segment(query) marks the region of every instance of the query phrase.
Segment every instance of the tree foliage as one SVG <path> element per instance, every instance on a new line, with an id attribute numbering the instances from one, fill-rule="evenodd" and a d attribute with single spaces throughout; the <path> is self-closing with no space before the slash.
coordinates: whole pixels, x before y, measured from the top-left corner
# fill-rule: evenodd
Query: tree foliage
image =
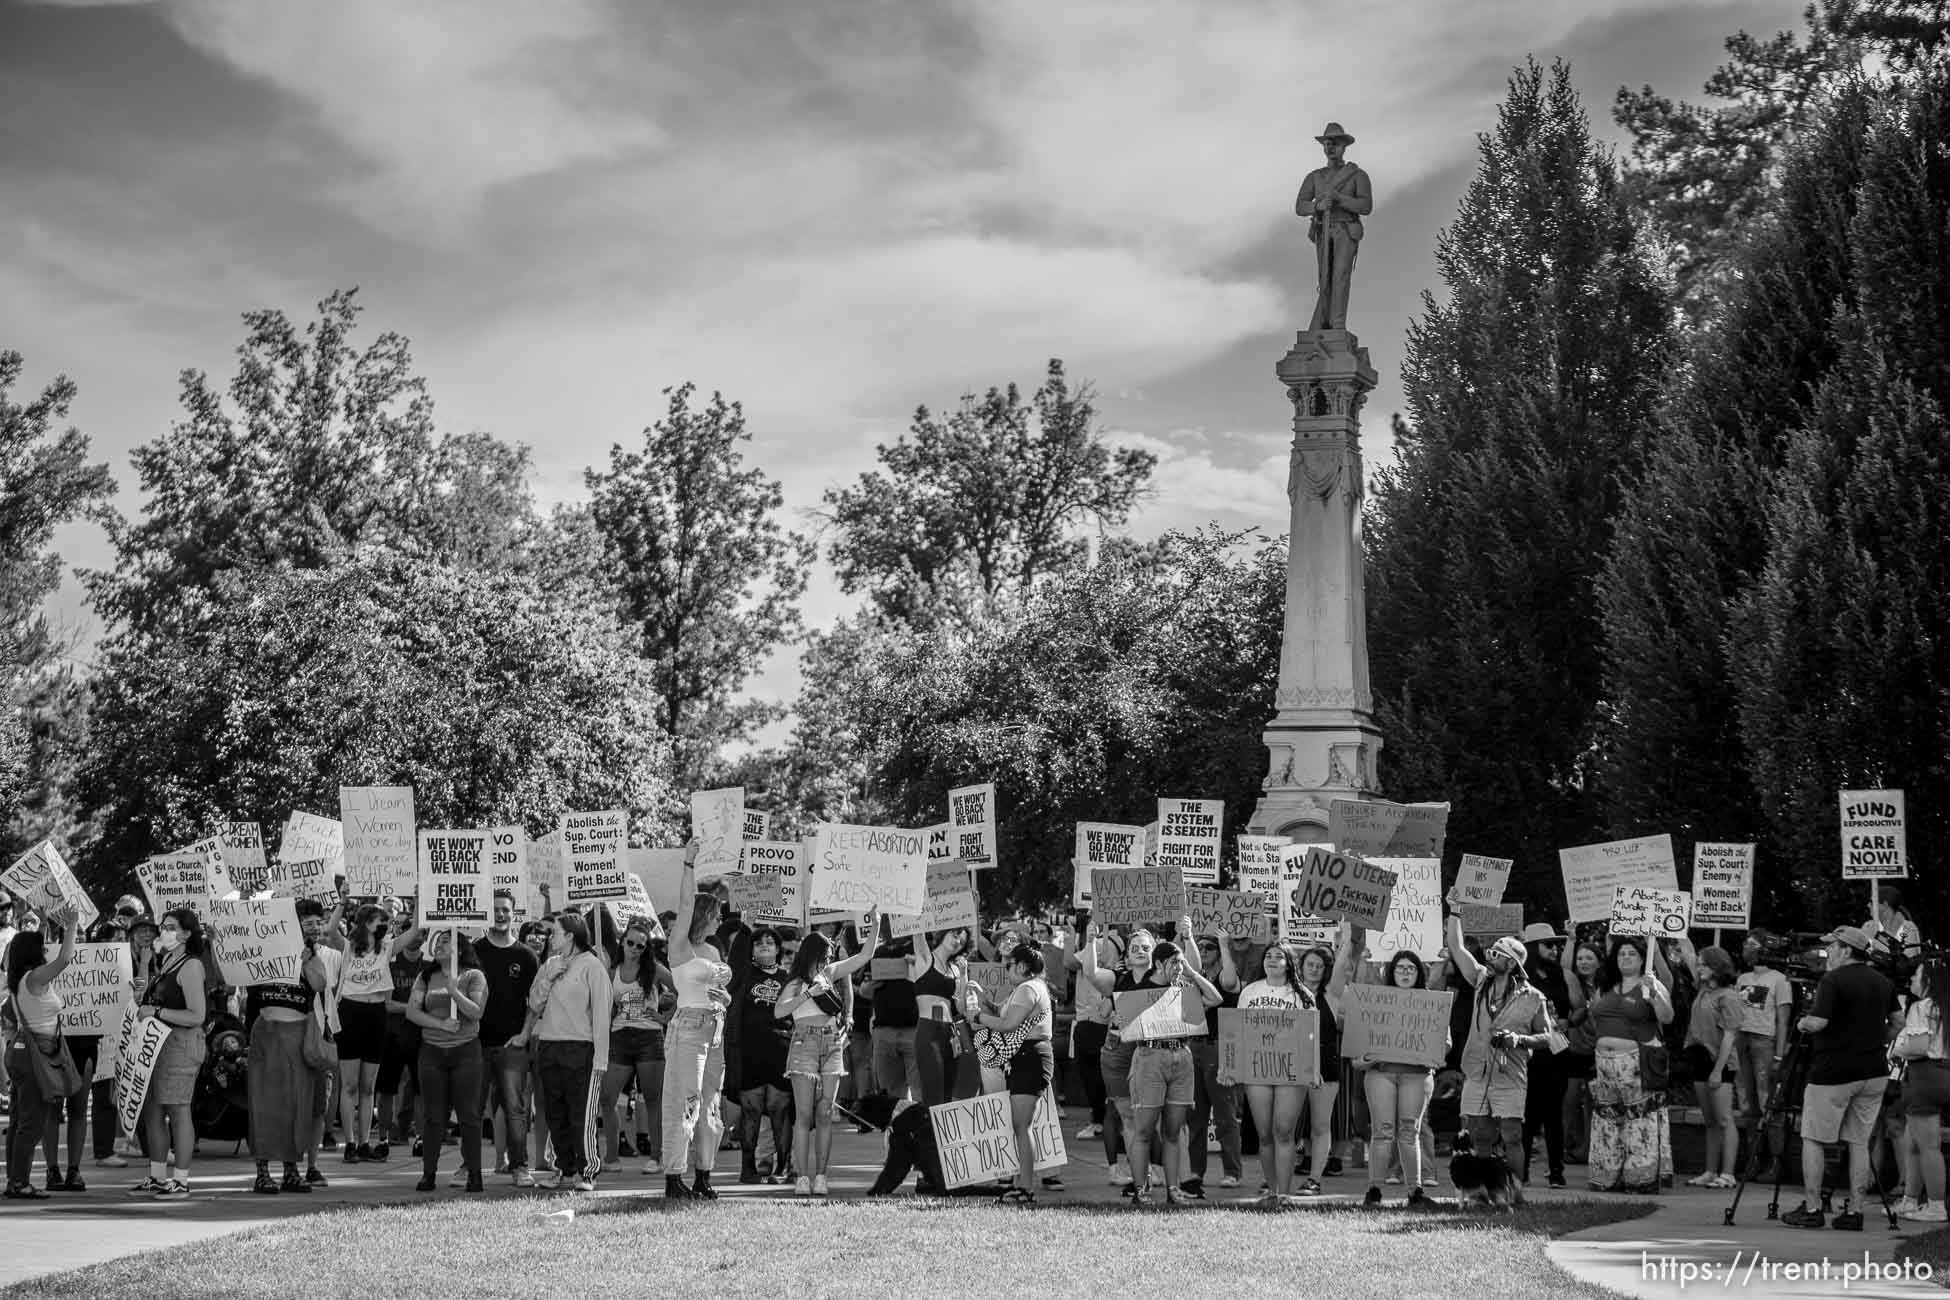
<path id="1" fill-rule="evenodd" d="M 1447 299 L 1426 295 L 1423 317 L 1411 326 L 1404 375 L 1412 423 L 1398 423 L 1399 464 L 1377 475 L 1367 524 L 1371 661 L 1377 711 L 1385 736 L 1384 783 L 1392 797 L 1452 799 L 1451 846 L 1516 857 L 1512 888 L 1541 902 L 1557 893 L 1557 847 L 1583 842 L 1598 825 L 1599 667 L 1598 574 L 1620 493 L 1642 464 L 1672 351 L 1670 286 L 1637 229 L 1611 157 L 1595 143 L 1565 68 L 1530 64 L 1515 73 L 1495 129 L 1481 138 L 1479 170 L 1437 252 Z"/>
<path id="2" fill-rule="evenodd" d="M 219 575 L 199 634 L 111 650 L 100 673 L 88 760 L 78 780 L 83 799 L 101 811 L 100 836 L 83 855 L 92 879 L 108 886 L 143 857 L 189 843 L 215 821 L 232 817 L 279 825 L 293 808 L 332 813 L 340 785 L 411 785 L 422 826 L 526 825 L 532 834 L 551 829 L 564 811 L 619 806 L 631 809 L 638 834 L 659 832 L 672 805 L 669 744 L 656 719 L 650 670 L 602 613 L 566 607 L 531 581 L 514 574 L 460 569 L 373 548 L 326 569 L 238 568 Z"/>
<path id="3" fill-rule="evenodd" d="M 1080 525 L 1121 526 L 1143 494 L 1157 458 L 1140 449 L 1111 447 L 1097 428 L 1089 385 L 1071 386 L 1060 360 L 1051 360 L 1043 383 L 1026 403 L 1016 385 L 989 390 L 980 400 L 969 394 L 945 420 L 921 406 L 903 438 L 876 451 L 882 469 L 864 474 L 854 486 L 825 494 L 835 535 L 829 551 L 845 591 L 866 594 L 878 612 L 913 622 L 943 608 L 967 618 L 976 607 L 1006 593 L 1025 592 L 1039 579 L 1081 559 L 1084 547 L 1073 531 Z"/>
<path id="4" fill-rule="evenodd" d="M 700 781 L 724 742 L 741 738 L 777 711 L 735 698 L 769 653 L 795 639 L 801 628 L 796 602 L 804 590 L 812 549 L 801 537 L 782 528 L 777 517 L 784 501 L 779 483 L 746 464 L 741 446 L 750 442 L 741 407 L 716 393 L 702 411 L 691 410 L 692 384 L 666 390 L 670 405 L 664 417 L 646 431 L 640 452 L 613 445 L 607 471 L 586 471 L 592 522 L 621 621 L 635 633 L 639 652 L 654 665 L 659 725 L 680 742 L 679 769 L 688 781 Z"/>

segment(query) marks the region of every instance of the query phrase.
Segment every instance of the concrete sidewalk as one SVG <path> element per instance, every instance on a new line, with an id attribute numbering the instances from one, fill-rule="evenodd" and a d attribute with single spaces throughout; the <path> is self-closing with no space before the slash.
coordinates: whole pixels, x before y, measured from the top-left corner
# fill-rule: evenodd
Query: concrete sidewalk
<path id="1" fill-rule="evenodd" d="M 1790 1228 L 1766 1217 L 1772 1184 L 1750 1186 L 1742 1198 L 1733 1227 L 1723 1222 L 1733 1192 L 1680 1188 L 1656 1198 L 1658 1209 L 1646 1218 L 1599 1227 L 1551 1242 L 1547 1252 L 1552 1261 L 1576 1278 L 1629 1296 L 1670 1298 L 1712 1290 L 1735 1291 L 1746 1297 L 1807 1297 L 1843 1295 L 1884 1300 L 1942 1299 L 1945 1290 L 1928 1276 L 1928 1265 L 1908 1266 L 1904 1241 L 1941 1226 L 1904 1221 L 1892 1232 L 1878 1202 L 1861 1232 Z M 1780 1208 L 1783 1213 L 1800 1205 L 1800 1191 L 1783 1187 Z"/>

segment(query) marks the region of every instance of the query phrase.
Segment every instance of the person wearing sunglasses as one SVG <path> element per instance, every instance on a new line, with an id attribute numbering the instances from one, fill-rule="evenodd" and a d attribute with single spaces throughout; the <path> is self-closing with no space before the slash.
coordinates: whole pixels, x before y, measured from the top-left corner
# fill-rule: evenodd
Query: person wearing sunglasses
<path id="1" fill-rule="evenodd" d="M 617 1102 L 634 1077 L 643 1106 L 660 1115 L 665 1064 L 664 1021 L 657 1015 L 664 988 L 676 992 L 669 970 L 657 962 L 651 948 L 651 932 L 647 920 L 631 921 L 621 937 L 621 956 L 611 970 L 610 1052 L 601 1090 L 601 1112 L 605 1120 L 608 1161 L 619 1166 L 622 1156 L 622 1123 L 616 1119 Z M 655 1144 L 643 1173 L 650 1176 L 661 1172 L 660 1126 L 652 1128 Z"/>

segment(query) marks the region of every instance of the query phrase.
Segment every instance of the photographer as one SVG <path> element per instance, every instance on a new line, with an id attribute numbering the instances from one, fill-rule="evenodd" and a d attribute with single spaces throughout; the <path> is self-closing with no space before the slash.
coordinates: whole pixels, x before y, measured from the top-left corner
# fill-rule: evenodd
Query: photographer
<path id="1" fill-rule="evenodd" d="M 1893 982 L 1865 962 L 1872 940 L 1857 926 L 1842 926 L 1822 937 L 1828 945 L 1828 971 L 1818 986 L 1810 1012 L 1799 1021 L 1798 1029 L 1812 1036 L 1812 1059 L 1802 1106 L 1802 1170 L 1805 1198 L 1801 1207 L 1780 1216 L 1786 1227 L 1824 1227 L 1824 1215 L 1819 1207 L 1825 1144 L 1841 1140 L 1849 1147 L 1849 1196 L 1832 1223 L 1837 1230 L 1862 1230 L 1862 1205 L 1870 1175 L 1868 1140 L 1882 1102 L 1887 1080 L 1887 1047 L 1902 1022 Z"/>
<path id="2" fill-rule="evenodd" d="M 1794 991 L 1785 974 L 1773 968 L 1768 949 L 1772 936 L 1758 927 L 1747 934 L 1741 953 L 1748 969 L 1739 974 L 1735 987 L 1743 1011 L 1735 1060 L 1748 1117 L 1757 1120 L 1764 1114 L 1771 1095 L 1774 1073 L 1787 1051 Z"/>

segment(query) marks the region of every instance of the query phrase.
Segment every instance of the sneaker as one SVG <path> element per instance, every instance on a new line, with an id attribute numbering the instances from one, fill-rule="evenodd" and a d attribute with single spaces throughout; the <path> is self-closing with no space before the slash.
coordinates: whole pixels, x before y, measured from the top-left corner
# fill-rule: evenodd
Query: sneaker
<path id="1" fill-rule="evenodd" d="M 1365 1194 L 1363 1200 L 1364 1207 L 1379 1207 L 1383 1200 L 1383 1194 L 1380 1186 L 1370 1185 Z"/>
<path id="2" fill-rule="evenodd" d="M 1716 1177 L 1715 1173 L 1708 1171 L 1687 1181 L 1687 1186 L 1697 1188 L 1704 1188 L 1712 1186 Z"/>
<path id="3" fill-rule="evenodd" d="M 95 1163 L 98 1167 L 113 1168 L 126 1168 L 129 1162 L 125 1157 L 119 1154 L 112 1153 L 109 1155 L 96 1159 Z"/>
<path id="4" fill-rule="evenodd" d="M 1826 1222 L 1824 1214 L 1818 1209 L 1810 1209 L 1804 1201 L 1797 1209 L 1782 1214 L 1779 1221 L 1785 1226 L 1801 1228 L 1823 1228 Z"/>
<path id="5" fill-rule="evenodd" d="M 1193 1200 L 1207 1200 L 1203 1186 L 1202 1179 L 1193 1178 L 1187 1180 L 1176 1189 L 1186 1197 Z"/>
<path id="6" fill-rule="evenodd" d="M 1062 1178 L 1056 1175 L 1042 1176 L 1041 1186 L 1050 1190 L 1065 1190 L 1066 1186 Z"/>
<path id="7" fill-rule="evenodd" d="M 64 1192 L 69 1190 L 65 1176 L 59 1170 L 49 1169 L 44 1180 L 44 1190 L 51 1193 L 56 1192 Z"/>
<path id="8" fill-rule="evenodd" d="M 468 1193 L 483 1193 L 485 1189 L 483 1179 L 479 1173 L 475 1173 L 468 1178 L 464 1190 Z"/>
<path id="9" fill-rule="evenodd" d="M 1237 1175 L 1227 1174 L 1221 1178 L 1220 1186 L 1227 1189 L 1236 1188 L 1240 1185 L 1241 1180 Z"/>
<path id="10" fill-rule="evenodd" d="M 329 1185 L 327 1178 L 320 1172 L 316 1166 L 309 1166 L 305 1174 L 305 1181 L 309 1186 L 320 1187 Z"/>
<path id="11" fill-rule="evenodd" d="M 811 1194 L 815 1196 L 827 1196 L 830 1192 L 827 1175 L 822 1174 L 813 1177 L 811 1184 Z"/>
<path id="12" fill-rule="evenodd" d="M 1324 1176 L 1333 1177 L 1341 1175 L 1343 1171 L 1343 1164 L 1340 1157 L 1330 1156 L 1326 1163 L 1324 1170 Z"/>
<path id="13" fill-rule="evenodd" d="M 561 1176 L 558 1171 L 546 1169 L 532 1172 L 530 1176 L 530 1185 L 536 1188 L 544 1190 L 555 1190 L 561 1184 Z"/>
<path id="14" fill-rule="evenodd" d="M 1110 1169 L 1108 1180 L 1112 1185 L 1129 1186 L 1135 1182 L 1130 1172 L 1127 1160 L 1120 1159 L 1117 1164 Z"/>
<path id="15" fill-rule="evenodd" d="M 1165 1190 L 1165 1203 L 1169 1206 L 1180 1206 L 1189 1204 L 1192 1198 L 1180 1188 L 1167 1186 Z M 1199 1199 L 1203 1199 L 1202 1195 Z"/>
<path id="16" fill-rule="evenodd" d="M 1894 1202 L 1893 1211 L 1898 1217 L 1909 1217 L 1919 1208 L 1919 1204 L 1913 1197 L 1905 1196 Z"/>
<path id="17" fill-rule="evenodd" d="M 469 1172 L 464 1164 L 455 1168 L 448 1180 L 448 1187 L 457 1189 L 464 1187 L 468 1180 Z"/>
<path id="18" fill-rule="evenodd" d="M 1077 1140 L 1091 1140 L 1101 1137 L 1103 1130 L 1101 1125 L 1093 1123 L 1087 1123 L 1077 1132 Z"/>
<path id="19" fill-rule="evenodd" d="M 1422 1179 L 1421 1186 L 1425 1188 L 1435 1188 L 1440 1186 L 1440 1181 L 1438 1177 L 1431 1175 L 1427 1175 Z"/>
<path id="20" fill-rule="evenodd" d="M 646 1176 L 654 1176 L 663 1173 L 663 1166 L 660 1160 L 652 1158 L 643 1166 L 642 1173 Z"/>
<path id="21" fill-rule="evenodd" d="M 1403 1184 L 1403 1177 L 1398 1173 L 1388 1174 L 1384 1181 L 1385 1185 L 1390 1186 L 1397 1186 Z"/>
<path id="22" fill-rule="evenodd" d="M 575 1182 L 575 1191 L 586 1193 L 593 1192 L 596 1188 L 596 1184 L 593 1178 L 585 1175 Z"/>
<path id="23" fill-rule="evenodd" d="M 511 1172 L 511 1178 L 514 1186 L 520 1188 L 531 1188 L 535 1186 L 535 1181 L 529 1170 L 523 1166 L 517 1166 Z"/>
<path id="24" fill-rule="evenodd" d="M 794 1194 L 798 1196 L 810 1196 L 812 1192 L 812 1180 L 805 1176 L 799 1176 L 794 1183 Z"/>
<path id="25" fill-rule="evenodd" d="M 437 1180 L 423 1176 L 415 1183 L 415 1190 L 424 1193 L 431 1193 L 437 1189 Z"/>
<path id="26" fill-rule="evenodd" d="M 182 1180 L 172 1178 L 154 1193 L 154 1199 L 159 1200 L 179 1201 L 189 1199 L 191 1190 L 189 1184 Z"/>
<path id="27" fill-rule="evenodd" d="M 1429 1206 L 1433 1203 L 1420 1186 L 1411 1190 L 1407 1200 L 1407 1206 L 1413 1208 Z"/>
<path id="28" fill-rule="evenodd" d="M 66 1176 L 66 1190 L 72 1192 L 81 1192 L 87 1190 L 87 1185 L 78 1171 L 70 1168 Z"/>
<path id="29" fill-rule="evenodd" d="M 390 1155 L 390 1142 L 380 1141 L 369 1148 L 367 1158 L 375 1162 L 387 1162 Z"/>
<path id="30" fill-rule="evenodd" d="M 152 1197 L 165 1188 L 166 1183 L 153 1177 L 146 1177 L 137 1184 L 128 1189 L 127 1194 L 132 1197 Z"/>
<path id="31" fill-rule="evenodd" d="M 1834 1230 L 1861 1232 L 1864 1227 L 1864 1215 L 1859 1211 L 1849 1210 L 1834 1215 L 1829 1226 Z"/>
<path id="32" fill-rule="evenodd" d="M 1555 1189 L 1567 1189 L 1567 1182 L 1563 1173 L 1552 1173 L 1548 1179 L 1548 1187 Z M 1713 1186 L 1722 1186 L 1731 1184 L 1722 1184 L 1716 1181 Z"/>
<path id="33" fill-rule="evenodd" d="M 1322 1194 L 1322 1188 L 1318 1181 L 1309 1176 L 1296 1190 L 1296 1194 L 1300 1196 L 1318 1196 Z"/>
<path id="34" fill-rule="evenodd" d="M 1933 1203 L 1928 1205 L 1917 1207 L 1901 1214 L 1900 1217 L 1916 1222 L 1943 1223 L 1950 1220 L 1950 1213 L 1942 1203 Z"/>
<path id="35" fill-rule="evenodd" d="M 328 1131 L 323 1136 L 320 1146 L 323 1151 L 332 1151 L 338 1149 L 339 1144 L 334 1134 Z"/>
<path id="36" fill-rule="evenodd" d="M 342 1162 L 349 1165 L 362 1163 L 362 1157 L 357 1147 L 349 1143 L 344 1146 L 342 1153 Z"/>

